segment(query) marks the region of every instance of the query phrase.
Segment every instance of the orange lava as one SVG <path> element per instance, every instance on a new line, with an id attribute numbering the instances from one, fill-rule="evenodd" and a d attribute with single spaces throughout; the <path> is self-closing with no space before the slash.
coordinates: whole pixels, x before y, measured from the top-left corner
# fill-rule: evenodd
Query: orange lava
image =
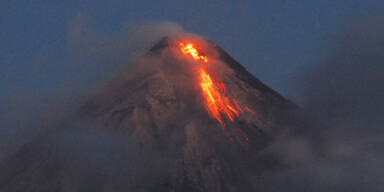
<path id="1" fill-rule="evenodd" d="M 181 51 L 186 54 L 190 54 L 195 60 L 201 60 L 207 63 L 208 61 L 207 57 L 200 54 L 197 50 L 192 43 L 188 43 L 184 44 L 185 43 L 180 43 Z"/>
<path id="2" fill-rule="evenodd" d="M 223 120 L 222 115 L 227 117 L 231 122 L 234 122 L 235 118 L 239 116 L 239 111 L 232 103 L 232 99 L 226 96 L 226 93 L 221 91 L 221 90 L 217 85 L 212 79 L 210 75 L 203 69 L 205 68 L 200 68 L 200 84 L 203 94 L 206 105 L 205 107 L 206 107 L 210 115 L 223 125 L 225 124 Z"/>
<path id="3" fill-rule="evenodd" d="M 180 49 L 183 53 L 191 56 L 195 60 L 205 65 L 201 65 L 199 70 L 200 78 L 200 84 L 205 103 L 205 107 L 210 115 L 218 121 L 221 125 L 225 125 L 224 117 L 233 123 L 238 116 L 239 117 L 240 114 L 243 110 L 235 99 L 230 97 L 226 92 L 226 88 L 224 83 L 218 78 L 215 79 L 214 80 L 204 67 L 208 64 L 208 60 L 207 56 L 203 55 L 195 48 L 193 43 L 180 43 Z"/>

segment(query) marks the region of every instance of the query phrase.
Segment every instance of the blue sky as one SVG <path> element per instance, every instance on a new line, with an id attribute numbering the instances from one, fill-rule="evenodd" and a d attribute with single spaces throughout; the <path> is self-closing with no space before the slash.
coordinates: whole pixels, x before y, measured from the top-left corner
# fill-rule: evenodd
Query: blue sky
<path id="1" fill-rule="evenodd" d="M 200 0 L 188 1 L 172 0 L 154 1 L 142 0 L 138 1 L 120 0 L 111 1 L 89 0 L 78 1 L 38 0 L 31 1 L 23 0 L 1 0 L 0 6 L 0 100 L 7 101 L 18 93 L 32 95 L 38 97 L 44 93 L 56 92 L 64 86 L 67 81 L 83 83 L 92 82 L 95 78 L 85 74 L 89 73 L 98 76 L 95 68 L 87 68 L 76 62 L 71 46 L 68 42 L 68 35 L 72 25 L 80 15 L 86 17 L 90 22 L 91 28 L 104 34 L 110 34 L 119 33 L 126 26 L 131 26 L 148 22 L 169 21 L 179 23 L 187 32 L 193 32 L 213 40 L 255 75 L 268 85 L 289 98 L 293 93 L 293 86 L 300 73 L 317 64 L 333 45 L 338 34 L 349 24 L 362 17 L 374 15 L 382 15 L 384 8 L 384 0 L 319 0 L 315 1 L 301 0 L 236 0 Z"/>

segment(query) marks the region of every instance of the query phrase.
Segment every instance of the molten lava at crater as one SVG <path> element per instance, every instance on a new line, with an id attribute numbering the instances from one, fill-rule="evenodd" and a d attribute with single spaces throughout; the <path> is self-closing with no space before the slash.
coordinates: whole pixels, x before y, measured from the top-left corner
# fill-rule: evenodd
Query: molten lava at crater
<path id="1" fill-rule="evenodd" d="M 193 43 L 180 43 L 180 46 L 181 50 L 184 54 L 188 54 L 192 56 L 195 60 L 199 60 L 203 61 L 207 63 L 208 61 L 207 56 L 202 55 L 199 51 L 195 48 Z"/>

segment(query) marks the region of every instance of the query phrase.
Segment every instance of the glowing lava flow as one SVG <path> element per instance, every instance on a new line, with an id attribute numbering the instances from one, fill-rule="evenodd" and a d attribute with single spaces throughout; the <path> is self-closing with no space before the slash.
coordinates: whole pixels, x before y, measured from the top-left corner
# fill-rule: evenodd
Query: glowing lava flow
<path id="1" fill-rule="evenodd" d="M 195 60 L 201 60 L 207 63 L 208 61 L 207 57 L 202 55 L 198 52 L 196 48 L 193 47 L 195 46 L 191 43 L 183 44 L 185 43 L 180 43 L 181 49 L 182 52 L 186 54 L 190 54 Z"/>
<path id="2" fill-rule="evenodd" d="M 243 111 L 236 100 L 229 97 L 226 92 L 226 88 L 223 82 L 219 79 L 212 79 L 211 75 L 204 69 L 204 65 L 202 65 L 199 70 L 200 78 L 200 84 L 203 96 L 205 101 L 205 106 L 210 115 L 217 120 L 220 124 L 224 126 L 225 124 L 223 116 L 230 120 L 231 122 L 235 122 L 235 117 L 239 117 L 239 113 Z M 208 60 L 207 56 L 200 54 L 198 50 L 194 46 L 194 44 L 190 43 L 180 43 L 180 50 L 185 54 L 189 54 L 193 59 L 202 63 L 208 64 Z"/>

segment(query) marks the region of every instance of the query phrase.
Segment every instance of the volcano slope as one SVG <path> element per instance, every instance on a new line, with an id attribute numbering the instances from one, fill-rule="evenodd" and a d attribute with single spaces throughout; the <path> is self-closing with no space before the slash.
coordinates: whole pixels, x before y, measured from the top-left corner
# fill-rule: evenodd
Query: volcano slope
<path id="1" fill-rule="evenodd" d="M 262 83 L 218 46 L 212 42 L 198 37 L 187 35 L 162 39 L 147 53 L 136 60 L 133 65 L 114 77 L 107 85 L 100 89 L 81 107 L 79 111 L 36 139 L 26 144 L 18 151 L 1 164 L 0 183 L 0 191 L 161 191 L 253 191 L 258 182 L 262 182 L 262 172 L 269 167 L 273 167 L 276 162 L 260 158 L 260 153 L 278 134 L 291 125 L 291 121 L 287 114 L 294 106 L 293 104 Z"/>

